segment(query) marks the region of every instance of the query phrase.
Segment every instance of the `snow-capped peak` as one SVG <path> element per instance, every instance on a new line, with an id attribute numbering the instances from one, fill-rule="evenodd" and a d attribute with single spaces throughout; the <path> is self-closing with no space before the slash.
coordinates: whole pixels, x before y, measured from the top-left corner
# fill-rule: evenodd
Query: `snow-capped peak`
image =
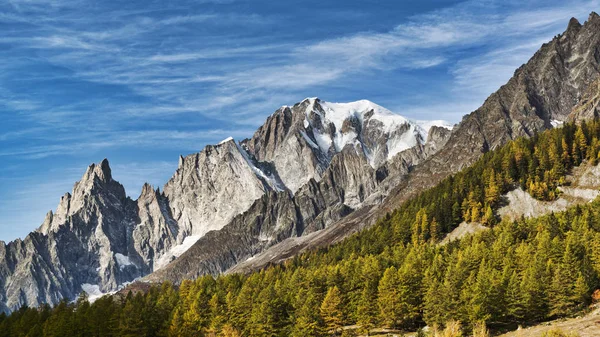
<path id="1" fill-rule="evenodd" d="M 416 120 L 413 122 L 420 126 L 423 131 L 424 129 L 423 137 L 425 142 L 427 142 L 428 138 L 428 134 L 432 127 L 441 127 L 446 129 L 451 130 L 453 129 L 453 125 L 450 123 L 446 121 L 442 120 L 433 120 L 429 121 L 425 120 Z"/>
<path id="2" fill-rule="evenodd" d="M 222 145 L 223 144 L 234 140 L 233 137 L 227 137 L 227 138 L 219 142 L 218 145 Z"/>
<path id="3" fill-rule="evenodd" d="M 300 103 L 306 105 L 304 127 L 307 132 L 302 133 L 303 137 L 310 140 L 309 145 L 316 145 L 327 155 L 333 145 L 334 152 L 340 152 L 347 144 L 356 145 L 360 144 L 371 165 L 376 167 L 403 151 L 426 142 L 431 125 L 449 127 L 449 123 L 442 121 L 412 121 L 381 106 L 368 100 L 362 100 L 346 103 L 334 103 L 322 101 L 317 98 L 307 98 Z M 311 114 L 318 114 L 320 122 L 315 120 Z M 311 128 L 314 139 L 307 137 Z M 334 125 L 334 130 L 330 130 L 328 125 Z"/>

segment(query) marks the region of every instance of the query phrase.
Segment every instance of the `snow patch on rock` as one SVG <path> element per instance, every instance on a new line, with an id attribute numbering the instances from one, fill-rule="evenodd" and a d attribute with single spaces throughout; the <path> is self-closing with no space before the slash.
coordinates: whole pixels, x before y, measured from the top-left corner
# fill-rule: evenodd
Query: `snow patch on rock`
<path id="1" fill-rule="evenodd" d="M 107 294 L 108 293 L 103 293 L 100 289 L 99 285 L 85 283 L 81 285 L 82 290 L 88 295 L 88 300 L 91 304 L 92 303 L 99 298 Z"/>
<path id="2" fill-rule="evenodd" d="M 191 235 L 193 236 L 188 236 L 184 239 L 182 243 L 171 248 L 168 252 L 163 255 L 155 262 L 154 267 L 155 271 L 163 267 L 169 263 L 173 260 L 181 255 L 197 242 L 203 235 Z"/>
<path id="3" fill-rule="evenodd" d="M 234 140 L 233 137 L 229 137 L 225 139 L 218 143 L 217 145 L 221 145 L 230 141 L 233 141 Z"/>
<path id="4" fill-rule="evenodd" d="M 316 149 L 318 149 L 320 148 L 318 144 L 317 144 L 311 139 L 310 138 L 306 133 L 307 132 L 302 131 L 300 132 L 302 136 L 305 139 L 309 145 L 310 146 Z"/>
<path id="5" fill-rule="evenodd" d="M 136 265 L 133 263 L 132 263 L 128 256 L 126 256 L 120 253 L 116 253 L 115 256 L 116 261 L 119 266 L 119 267 L 122 271 L 126 266 Z"/>
<path id="6" fill-rule="evenodd" d="M 253 163 L 245 149 L 243 149 L 240 145 L 236 144 L 237 147 L 240 152 L 248 165 L 251 169 L 258 177 L 263 179 L 270 187 L 277 191 L 282 191 L 286 188 L 280 184 L 274 176 L 273 174 L 268 175 L 260 169 Z"/>
<path id="7" fill-rule="evenodd" d="M 433 120 L 429 121 L 423 120 L 416 120 L 413 122 L 420 126 L 423 131 L 424 129 L 424 133 L 422 133 L 423 138 L 425 142 L 428 140 L 428 134 L 432 127 L 441 127 L 446 129 L 451 130 L 453 129 L 453 125 L 449 122 L 442 120 Z"/>

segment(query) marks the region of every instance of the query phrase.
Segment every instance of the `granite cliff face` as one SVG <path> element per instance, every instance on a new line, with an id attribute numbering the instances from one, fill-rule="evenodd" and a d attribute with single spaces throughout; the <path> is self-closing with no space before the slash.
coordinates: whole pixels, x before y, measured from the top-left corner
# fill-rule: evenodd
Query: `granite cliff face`
<path id="1" fill-rule="evenodd" d="M 149 271 L 131 239 L 137 220 L 135 202 L 127 198 L 123 186 L 113 180 L 108 162 L 104 160 L 99 165 L 90 165 L 81 180 L 76 183 L 71 194 L 67 193 L 62 197 L 55 213 L 49 212 L 41 227 L 23 240 L 16 240 L 6 245 L 1 242 L 0 267 L 2 273 L 0 279 L 0 299 L 4 310 L 17 308 L 23 305 L 37 305 L 41 303 L 55 303 L 63 298 L 75 298 L 82 288 L 88 286 L 102 290 L 110 290 Z"/>
<path id="2" fill-rule="evenodd" d="M 219 231 L 211 232 L 201 238 L 189 249 L 175 261 L 147 276 L 144 280 L 156 282 L 167 280 L 178 283 L 187 278 L 192 278 L 205 274 L 221 274 L 240 262 L 247 261 L 264 250 L 286 239 L 302 237 L 324 229 L 366 204 L 374 204 L 414 166 L 441 148 L 448 139 L 449 129 L 435 125 L 428 133 L 420 126 L 367 101 L 339 104 L 323 102 L 318 99 L 307 99 L 291 107 L 283 107 L 275 112 L 251 139 L 243 141 L 242 145 L 259 165 L 269 167 L 274 177 L 280 180 L 285 190 L 267 193 L 257 200 L 244 212 L 235 217 Z"/>

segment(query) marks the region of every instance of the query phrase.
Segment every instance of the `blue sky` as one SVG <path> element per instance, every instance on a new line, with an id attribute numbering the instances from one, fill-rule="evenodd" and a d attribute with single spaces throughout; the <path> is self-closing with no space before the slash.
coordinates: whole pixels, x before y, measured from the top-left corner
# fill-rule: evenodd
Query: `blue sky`
<path id="1" fill-rule="evenodd" d="M 280 105 L 291 105 L 307 97 L 317 96 L 328 101 L 350 101 L 366 98 L 412 119 L 443 119 L 457 123 L 461 116 L 475 109 L 543 44 L 564 30 L 571 16 L 584 21 L 591 10 L 600 10 L 600 1 L 453 1 L 449 0 L 393 1 L 172 1 L 4 0 L 0 5 L 0 232 L 0 240 L 8 241 L 23 236 L 40 225 L 47 211 L 55 208 L 61 195 L 70 190 L 89 164 L 109 157 L 114 177 L 125 185 L 128 194 L 135 199 L 145 181 L 161 187 L 174 172 L 179 154 L 190 154 L 230 136 L 239 140 L 249 136 Z"/>

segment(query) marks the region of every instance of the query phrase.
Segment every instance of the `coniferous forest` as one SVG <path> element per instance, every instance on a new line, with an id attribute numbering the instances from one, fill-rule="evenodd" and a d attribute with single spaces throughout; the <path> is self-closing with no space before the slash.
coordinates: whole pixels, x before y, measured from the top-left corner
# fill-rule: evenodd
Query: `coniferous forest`
<path id="1" fill-rule="evenodd" d="M 90 304 L 83 295 L 76 303 L 63 302 L 55 307 L 23 308 L 8 316 L 0 315 L 0 336 L 317 336 L 363 334 L 376 327 L 388 327 L 412 331 L 425 327 L 443 326 L 452 321 L 460 321 L 466 333 L 485 324 L 490 330 L 500 330 L 580 313 L 590 303 L 592 292 L 600 287 L 600 200 L 537 218 L 512 221 L 500 219 L 495 212 L 503 203 L 502 194 L 520 186 L 538 200 L 555 200 L 560 194 L 559 186 L 565 183 L 565 176 L 577 165 L 597 165 L 600 148 L 600 123 L 595 121 L 580 125 L 568 124 L 527 139 L 518 139 L 487 153 L 473 165 L 403 204 L 368 229 L 332 246 L 300 255 L 284 263 L 247 275 L 205 276 L 176 286 L 165 284 L 153 286 L 149 291 L 123 296 L 106 296 Z M 491 229 L 444 245 L 438 242 L 463 221 L 482 223 Z M 354 324 L 358 329 L 341 329 Z"/>

